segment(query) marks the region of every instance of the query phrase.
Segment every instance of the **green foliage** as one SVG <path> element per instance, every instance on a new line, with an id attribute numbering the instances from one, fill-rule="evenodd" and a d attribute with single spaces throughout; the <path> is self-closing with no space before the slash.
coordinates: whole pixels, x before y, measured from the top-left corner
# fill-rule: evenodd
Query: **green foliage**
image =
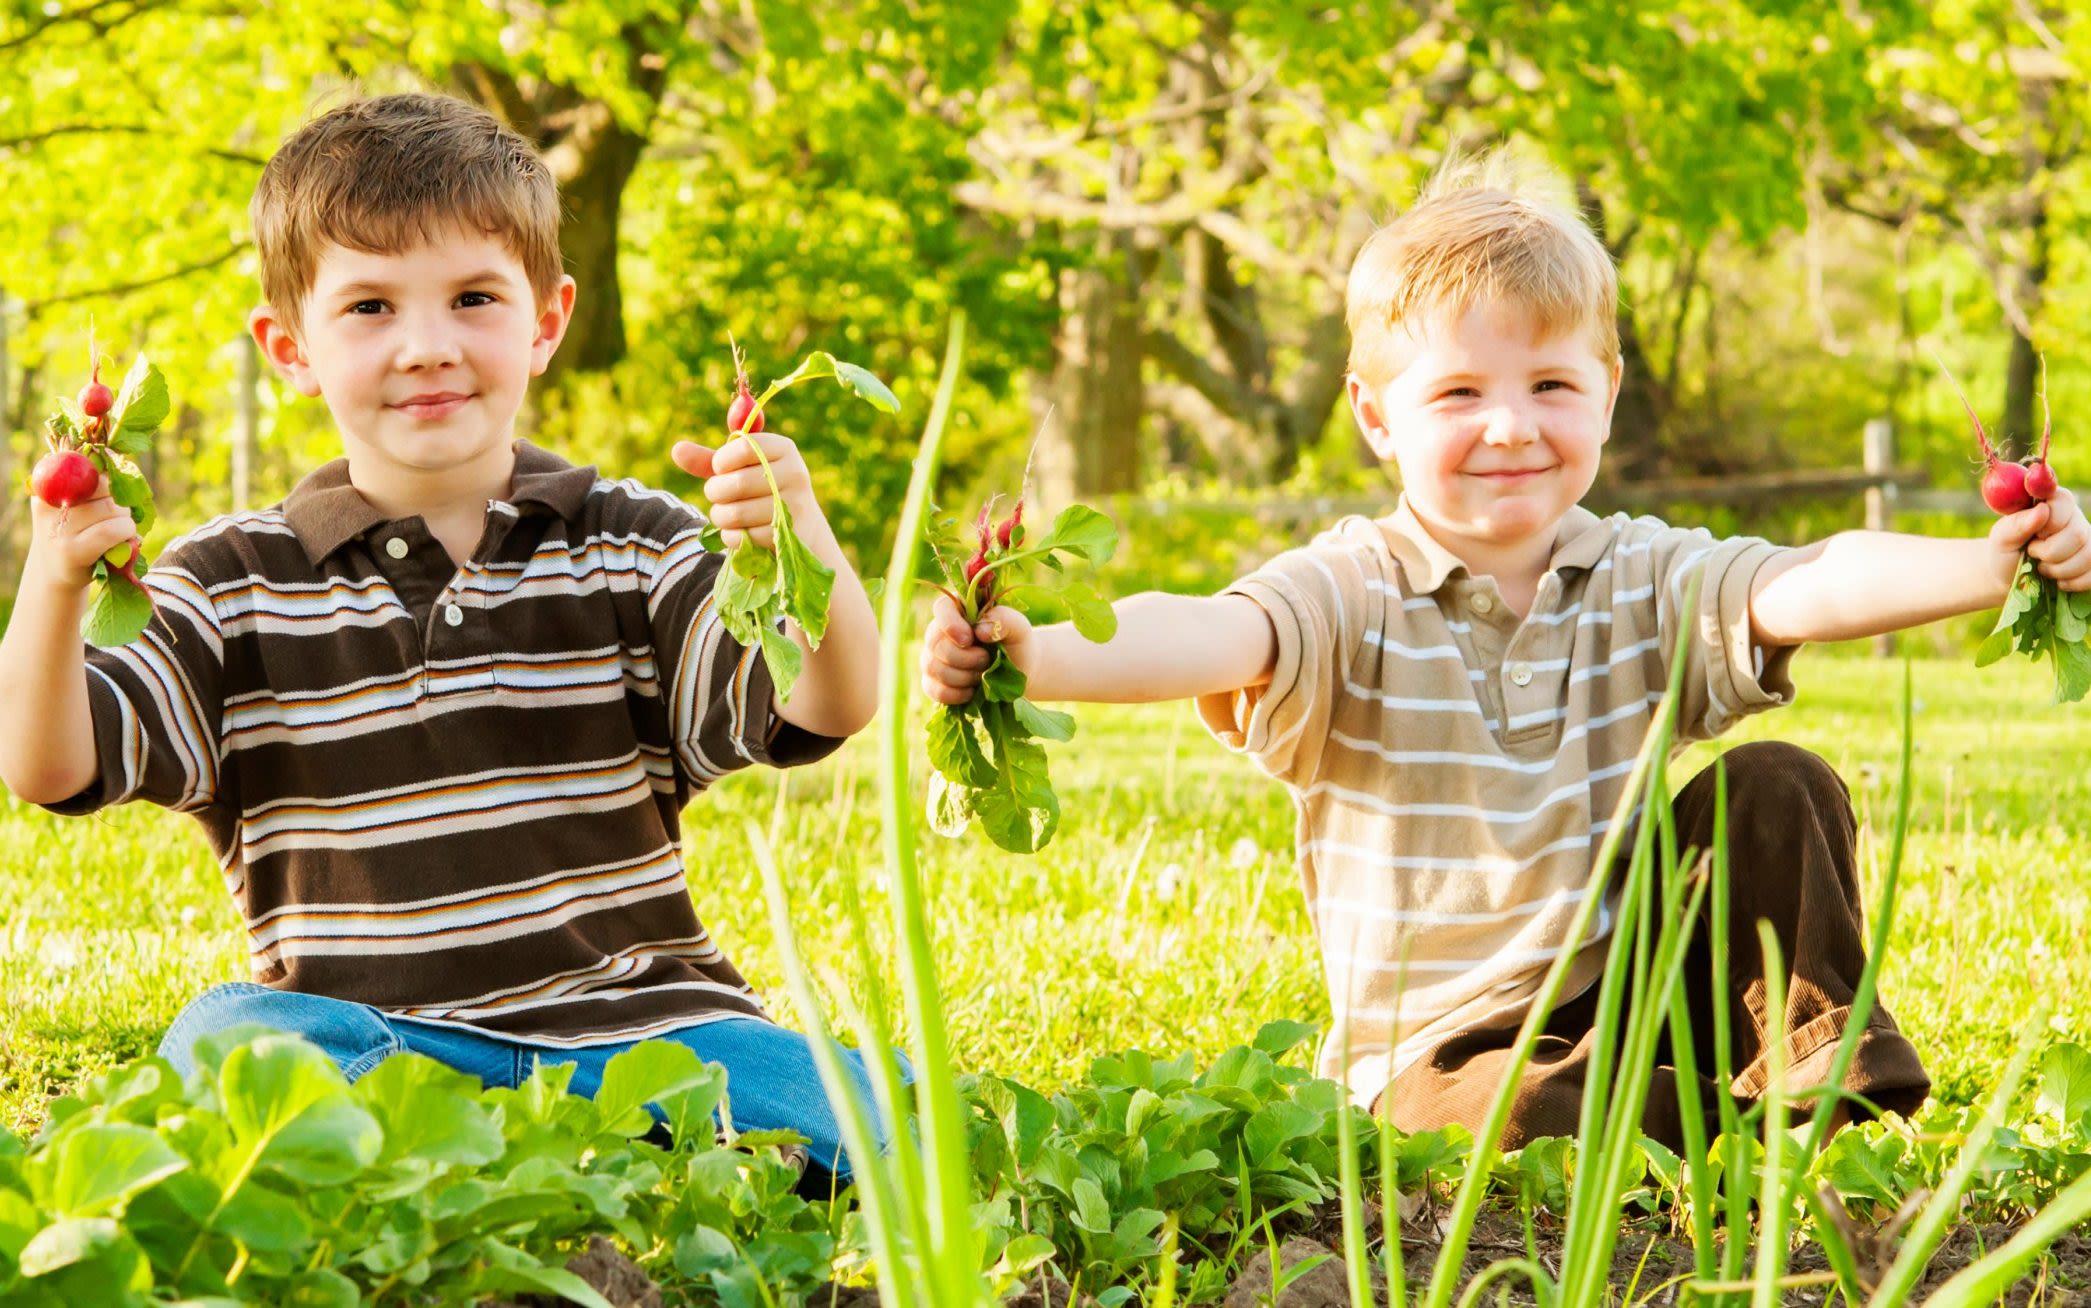
<path id="1" fill-rule="evenodd" d="M 976 694 L 967 703 L 933 709 L 928 730 L 928 757 L 933 769 L 928 802 L 931 829 L 948 836 L 960 835 L 975 818 L 992 841 L 1005 850 L 1032 854 L 1050 841 L 1061 819 L 1060 803 L 1050 781 L 1043 741 L 1071 741 L 1076 725 L 1070 713 L 1038 707 L 1025 698 L 1026 678 L 998 644 Z M 974 623 L 999 604 L 1031 617 L 1041 599 L 1068 611 L 1079 633 L 1091 641 L 1107 642 L 1116 630 L 1116 612 L 1087 585 L 1057 580 L 1065 565 L 1060 554 L 1098 566 L 1108 562 L 1116 547 L 1116 529 L 1108 518 L 1083 504 L 1066 506 L 1043 535 L 1032 537 L 1021 523 L 1022 499 L 1002 525 L 991 522 L 991 505 L 980 513 L 977 548 L 968 555 L 953 518 L 933 519 L 926 531 L 945 592 L 954 598 L 965 621 Z M 1042 583 L 1028 580 L 1030 564 L 1050 570 L 1055 579 Z"/>
<path id="2" fill-rule="evenodd" d="M 761 448 L 749 442 L 771 488 L 773 547 L 767 550 L 750 542 L 730 550 L 715 589 L 721 620 L 735 640 L 746 646 L 760 645 L 779 701 L 787 701 L 803 665 L 802 651 L 781 627 L 786 619 L 796 624 L 816 651 L 824 637 L 836 573 L 807 548 L 793 527 L 792 518 Z M 898 400 L 872 373 L 816 350 L 784 377 L 772 382 L 755 401 L 754 413 L 760 415 L 776 395 L 798 382 L 827 377 L 884 413 L 898 412 Z M 728 549 L 718 526 L 707 523 L 701 538 L 706 549 L 716 552 Z"/>
<path id="3" fill-rule="evenodd" d="M 1993 631 L 1980 645 L 1974 658 L 1977 668 L 1993 664 L 2015 650 L 2035 659 L 2046 657 L 2054 668 L 2054 698 L 2057 703 L 2079 701 L 2091 690 L 2091 592 L 2062 592 L 2054 582 L 2041 574 L 2030 556 L 2022 556 Z"/>

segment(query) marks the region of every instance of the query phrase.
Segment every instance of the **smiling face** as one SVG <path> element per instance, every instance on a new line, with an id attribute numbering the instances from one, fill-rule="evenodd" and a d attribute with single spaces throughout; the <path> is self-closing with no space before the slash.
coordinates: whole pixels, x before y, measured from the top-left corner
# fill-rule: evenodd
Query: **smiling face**
<path id="1" fill-rule="evenodd" d="M 1360 428 L 1377 456 L 1398 466 L 1406 499 L 1425 528 L 1455 554 L 1497 559 L 1521 546 L 1551 544 L 1556 525 L 1591 487 L 1621 378 L 1619 363 L 1603 358 L 1583 331 L 1547 332 L 1534 313 L 1513 302 L 1488 300 L 1461 311 L 1436 314 L 1400 333 L 1399 366 L 1387 382 L 1375 388 L 1353 375 L 1349 393 Z"/>
<path id="2" fill-rule="evenodd" d="M 375 253 L 331 245 L 321 257 L 295 326 L 268 307 L 256 311 L 251 325 L 268 358 L 302 395 L 324 398 L 342 437 L 356 486 L 379 497 L 426 503 L 497 480 L 510 464 L 514 424 L 529 379 L 544 372 L 570 315 L 575 283 L 564 277 L 547 305 L 539 306 L 521 262 L 498 239 L 455 232 L 397 253 Z"/>

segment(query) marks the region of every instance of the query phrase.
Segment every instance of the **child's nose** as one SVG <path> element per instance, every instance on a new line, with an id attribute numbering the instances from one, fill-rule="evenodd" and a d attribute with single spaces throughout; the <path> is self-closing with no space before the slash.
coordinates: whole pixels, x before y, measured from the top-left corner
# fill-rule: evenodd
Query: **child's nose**
<path id="1" fill-rule="evenodd" d="M 460 356 L 457 340 L 443 325 L 433 322 L 408 322 L 399 339 L 397 365 L 404 370 L 427 368 L 457 362 Z"/>
<path id="2" fill-rule="evenodd" d="M 1488 412 L 1484 438 L 1490 444 L 1509 445 L 1524 443 L 1537 439 L 1538 427 L 1536 416 L 1527 406 L 1515 403 L 1503 403 Z"/>

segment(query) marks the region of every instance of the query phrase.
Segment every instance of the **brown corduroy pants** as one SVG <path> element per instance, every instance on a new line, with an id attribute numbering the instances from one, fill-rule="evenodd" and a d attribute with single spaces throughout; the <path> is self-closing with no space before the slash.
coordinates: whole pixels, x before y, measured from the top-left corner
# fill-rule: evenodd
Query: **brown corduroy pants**
<path id="1" fill-rule="evenodd" d="M 1716 1127 L 1712 1002 L 1717 983 L 1728 988 L 1734 1094 L 1748 1101 L 1766 1090 L 1768 1018 L 1758 920 L 1771 922 L 1789 975 L 1785 1017 L 1786 1086 L 1796 1092 L 1825 1081 L 1866 959 L 1856 867 L 1856 825 L 1848 791 L 1829 764 L 1806 750 L 1780 742 L 1756 742 L 1726 752 L 1731 903 L 1727 978 L 1713 977 L 1708 913 L 1702 907 L 1683 968 L 1700 1094 L 1712 1135 Z M 1477 1130 L 1499 1086 L 1523 1015 L 1455 1033 L 1401 1072 L 1388 1089 L 1394 1123 L 1411 1132 L 1456 1122 Z M 1514 1150 L 1533 1138 L 1574 1135 L 1594 1047 L 1599 985 L 1592 986 L 1554 1011 L 1522 1076 L 1502 1146 Z M 1931 1086 L 1915 1049 L 1877 1001 L 1843 1084 L 1882 1109 L 1908 1114 L 1923 1102 Z M 1644 1112 L 1643 1131 L 1676 1151 L 1683 1146 L 1677 1080 L 1666 1026 Z M 1713 838 L 1715 777 L 1711 767 L 1694 778 L 1674 799 L 1678 849 L 1707 849 Z M 1627 1006 L 1654 998 L 1627 993 Z M 1872 1115 L 1854 1104 L 1854 1119 Z"/>

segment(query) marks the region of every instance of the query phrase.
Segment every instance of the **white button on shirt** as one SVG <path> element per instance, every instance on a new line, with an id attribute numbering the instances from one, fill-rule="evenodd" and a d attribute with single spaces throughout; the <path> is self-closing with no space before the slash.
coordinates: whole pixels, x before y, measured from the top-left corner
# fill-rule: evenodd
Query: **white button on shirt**
<path id="1" fill-rule="evenodd" d="M 1469 601 L 1471 609 L 1477 614 L 1486 615 L 1492 611 L 1494 603 L 1490 596 L 1485 593 L 1475 593 Z"/>
<path id="2" fill-rule="evenodd" d="M 445 607 L 444 619 L 449 626 L 456 627 L 462 624 L 465 616 L 461 607 L 453 603 Z"/>
<path id="3" fill-rule="evenodd" d="M 1527 686 L 1531 682 L 1533 674 L 1530 665 L 1523 663 L 1518 663 L 1510 669 L 1510 679 L 1515 686 L 1522 687 Z"/>
<path id="4" fill-rule="evenodd" d="M 399 560 L 406 558 L 411 549 L 408 544 L 403 538 L 395 537 L 388 540 L 384 547 L 386 552 L 392 559 Z"/>

